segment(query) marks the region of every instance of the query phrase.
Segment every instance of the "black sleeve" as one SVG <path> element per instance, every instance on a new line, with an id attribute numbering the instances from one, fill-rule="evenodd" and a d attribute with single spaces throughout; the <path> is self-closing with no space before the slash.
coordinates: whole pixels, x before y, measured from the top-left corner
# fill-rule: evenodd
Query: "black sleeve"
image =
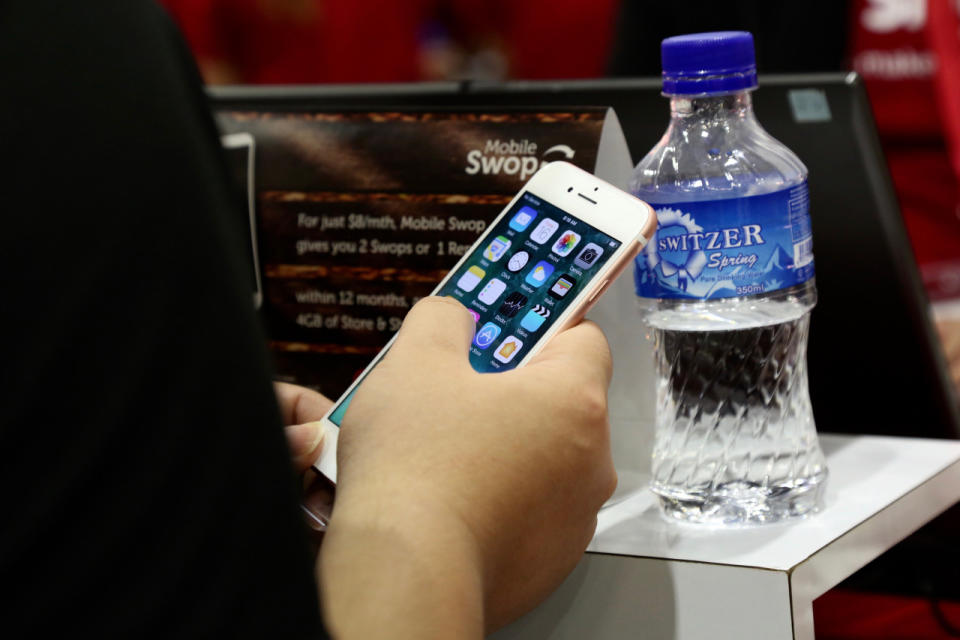
<path id="1" fill-rule="evenodd" d="M 297 490 L 271 387 L 263 340 L 254 315 L 218 136 L 191 60 L 163 11 L 147 0 L 5 0 L 0 3 L 0 257 L 0 302 L 3 349 L 0 353 L 0 574 L 5 593 L 0 606 L 0 633 L 6 637 L 64 632 L 81 637 L 125 636 L 322 637 L 311 559 L 297 505 Z"/>

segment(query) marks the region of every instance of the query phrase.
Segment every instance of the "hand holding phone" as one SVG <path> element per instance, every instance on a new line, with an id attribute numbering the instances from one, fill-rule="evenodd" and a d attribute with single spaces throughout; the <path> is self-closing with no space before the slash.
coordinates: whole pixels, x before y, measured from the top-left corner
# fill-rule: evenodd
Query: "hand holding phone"
<path id="1" fill-rule="evenodd" d="M 365 638 L 389 624 L 444 615 L 480 623 L 489 632 L 533 607 L 574 568 L 593 534 L 597 512 L 617 485 L 609 441 L 607 394 L 612 370 L 610 350 L 600 329 L 590 321 L 576 324 L 604 288 L 631 259 L 656 223 L 648 207 L 577 170 L 560 165 L 544 175 L 575 180 L 527 185 L 434 293 L 414 305 L 396 336 L 328 415 L 327 453 L 344 423 L 336 513 L 324 540 L 320 575 L 331 629 Z M 577 207 L 577 199 L 605 210 L 631 227 L 623 231 Z M 376 607 L 364 606 L 373 585 L 384 585 L 377 592 Z M 477 635 L 485 629 L 460 629 L 460 635 Z M 448 593 L 466 609 L 451 608 Z M 396 577 L 383 581 L 384 570 L 397 571 Z M 499 329 L 482 330 L 488 321 Z M 471 611 L 480 602 L 483 612 Z"/>
<path id="2" fill-rule="evenodd" d="M 610 283 L 633 259 L 656 228 L 656 218 L 648 205 L 566 162 L 553 162 L 536 173 L 434 291 L 434 295 L 451 297 L 467 307 L 474 321 L 474 336 L 468 349 L 470 363 L 477 372 L 503 372 L 525 364 L 558 332 L 577 323 Z M 323 453 L 313 467 L 333 482 L 337 480 L 337 444 L 340 426 L 353 398 L 363 381 L 394 344 L 392 339 L 324 418 L 327 435 Z"/>
<path id="3" fill-rule="evenodd" d="M 354 605 L 356 614 L 346 618 L 350 625 L 365 617 L 356 603 L 371 599 L 371 585 L 377 581 L 395 582 L 409 591 L 470 593 L 456 580 L 483 581 L 486 626 L 489 632 L 534 605 L 573 568 L 593 534 L 597 511 L 613 491 L 615 480 L 607 426 L 606 395 L 611 373 L 611 357 L 603 333 L 589 320 L 559 334 L 522 368 L 496 375 L 477 374 L 464 355 L 473 339 L 473 320 L 462 306 L 446 298 L 428 297 L 412 308 L 391 350 L 360 387 L 341 433 L 341 466 L 334 513 L 322 547 L 324 597 L 332 599 L 329 612 Z M 405 581 L 414 569 L 439 569 L 440 581 L 418 590 Z"/>

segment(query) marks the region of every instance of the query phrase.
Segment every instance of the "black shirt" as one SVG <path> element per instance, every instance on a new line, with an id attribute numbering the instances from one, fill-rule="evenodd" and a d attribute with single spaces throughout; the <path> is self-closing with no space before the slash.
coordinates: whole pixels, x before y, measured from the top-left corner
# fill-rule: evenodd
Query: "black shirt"
<path id="1" fill-rule="evenodd" d="M 0 577 L 6 594 L 0 602 L 0 635 L 59 633 L 121 635 L 304 637 L 322 635 L 311 559 L 297 508 L 298 492 L 271 387 L 263 339 L 253 312 L 230 189 L 216 131 L 193 62 L 163 11 L 146 0 L 5 0 L 0 3 L 0 215 L 0 454 Z"/>

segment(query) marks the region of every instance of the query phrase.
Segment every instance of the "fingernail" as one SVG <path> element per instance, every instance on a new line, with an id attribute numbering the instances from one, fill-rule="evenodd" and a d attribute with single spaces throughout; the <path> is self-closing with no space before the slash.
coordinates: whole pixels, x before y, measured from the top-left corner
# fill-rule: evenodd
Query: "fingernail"
<path id="1" fill-rule="evenodd" d="M 324 427 L 322 422 L 318 421 L 313 421 L 287 427 L 287 433 L 291 443 L 291 448 L 300 455 L 315 450 L 322 440 L 324 436 Z"/>

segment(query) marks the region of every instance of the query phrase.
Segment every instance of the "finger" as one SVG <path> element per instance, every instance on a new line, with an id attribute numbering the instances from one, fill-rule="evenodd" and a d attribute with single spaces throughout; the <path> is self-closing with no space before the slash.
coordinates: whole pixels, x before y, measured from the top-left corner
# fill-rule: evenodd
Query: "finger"
<path id="1" fill-rule="evenodd" d="M 285 431 L 291 452 L 291 457 L 294 468 L 297 473 L 301 473 L 305 471 L 319 458 L 323 443 L 324 429 L 322 422 L 314 421 L 285 427 Z"/>
<path id="2" fill-rule="evenodd" d="M 284 425 L 300 424 L 320 419 L 332 406 L 333 402 L 321 394 L 301 386 L 279 382 L 275 382 L 274 386 L 281 414 L 282 421 Z"/>
<path id="3" fill-rule="evenodd" d="M 528 367 L 560 365 L 573 376 L 582 376 L 587 380 L 600 380 L 605 387 L 609 385 L 612 375 L 612 358 L 608 342 L 601 329 L 593 321 L 586 320 L 557 334 L 545 345 L 543 349 L 530 360 Z"/>
<path id="4" fill-rule="evenodd" d="M 430 296 L 419 301 L 410 311 L 405 318 L 397 339 L 390 351 L 391 358 L 396 355 L 415 358 L 422 360 L 437 357 L 454 357 L 466 364 L 468 360 L 469 345 L 473 338 L 475 327 L 473 319 L 464 306 L 451 297 Z"/>

